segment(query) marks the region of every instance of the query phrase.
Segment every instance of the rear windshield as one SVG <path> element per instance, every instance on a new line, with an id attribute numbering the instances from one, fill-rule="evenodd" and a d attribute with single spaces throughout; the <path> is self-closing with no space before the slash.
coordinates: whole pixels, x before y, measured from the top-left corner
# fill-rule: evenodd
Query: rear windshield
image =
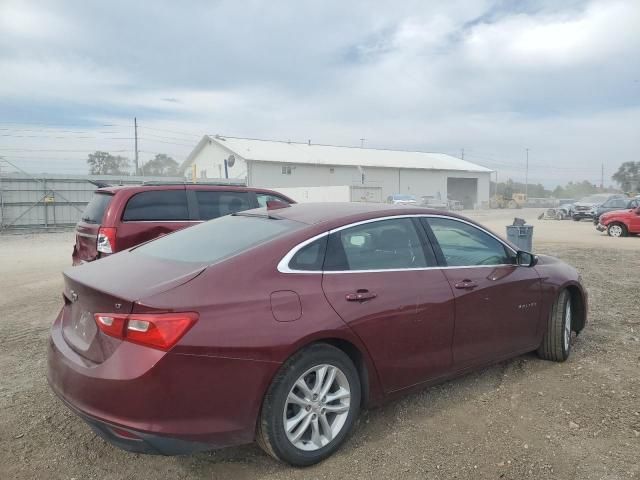
<path id="1" fill-rule="evenodd" d="M 278 220 L 255 216 L 241 215 L 232 215 L 222 217 L 191 227 L 179 231 L 170 235 L 163 237 L 134 249 L 133 253 L 164 259 L 185 262 L 212 264 L 223 260 L 250 248 L 303 226 L 301 223 L 289 220 Z"/>
<path id="2" fill-rule="evenodd" d="M 112 194 L 100 193 L 95 193 L 92 199 L 86 207 L 82 215 L 81 220 L 87 223 L 96 224 L 100 224 L 104 215 L 106 209 L 112 198 Z"/>

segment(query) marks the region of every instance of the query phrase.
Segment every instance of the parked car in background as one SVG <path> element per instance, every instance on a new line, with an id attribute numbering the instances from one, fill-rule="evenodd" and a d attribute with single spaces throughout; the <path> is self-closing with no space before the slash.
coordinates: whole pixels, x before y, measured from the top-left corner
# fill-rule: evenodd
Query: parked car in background
<path id="1" fill-rule="evenodd" d="M 180 184 L 144 184 L 140 185 L 98 188 L 83 213 L 81 219 L 76 226 L 76 239 L 72 255 L 73 265 L 89 262 L 183 228 L 208 220 L 229 214 L 266 205 L 268 201 L 276 200 L 290 204 L 295 202 L 284 195 L 270 190 L 235 186 L 198 183 Z"/>
<path id="2" fill-rule="evenodd" d="M 599 223 L 597 227 L 598 231 L 606 231 L 609 236 L 614 237 L 624 237 L 630 234 L 640 234 L 640 207 L 635 207 L 634 209 L 618 210 L 608 212 L 601 215 Z"/>
<path id="3" fill-rule="evenodd" d="M 630 198 L 624 195 L 612 197 L 596 208 L 596 212 L 593 219 L 594 224 L 598 225 L 600 217 L 605 213 L 612 211 L 619 210 L 633 209 L 640 206 L 640 198 L 636 197 L 634 198 Z"/>
<path id="4" fill-rule="evenodd" d="M 448 200 L 449 210 L 455 211 L 459 211 L 464 209 L 464 206 L 462 202 L 457 200 L 452 200 L 450 199 Z"/>
<path id="5" fill-rule="evenodd" d="M 417 205 L 417 201 L 415 196 L 406 194 L 394 194 L 387 197 L 387 203 L 398 205 Z"/>
<path id="6" fill-rule="evenodd" d="M 571 212 L 571 218 L 575 221 L 579 221 L 583 219 L 593 219 L 596 210 L 599 205 L 607 201 L 613 195 L 609 194 L 594 194 L 585 197 L 574 203 Z"/>
<path id="7" fill-rule="evenodd" d="M 438 210 L 449 210 L 449 204 L 446 200 L 442 200 L 434 196 L 425 195 L 421 197 L 420 206 L 421 206 Z"/>
<path id="8" fill-rule="evenodd" d="M 361 408 L 380 404 L 399 395 L 536 349 L 540 358 L 562 362 L 570 355 L 572 332 L 581 332 L 587 321 L 587 295 L 577 270 L 555 258 L 521 251 L 477 223 L 460 216 L 417 207 L 359 203 L 305 204 L 276 209 L 258 209 L 221 217 L 64 272 L 64 304 L 52 327 L 48 347 L 48 380 L 54 392 L 100 436 L 122 448 L 139 452 L 177 454 L 257 441 L 268 454 L 293 465 L 306 467 L 335 453 L 354 426 Z"/>

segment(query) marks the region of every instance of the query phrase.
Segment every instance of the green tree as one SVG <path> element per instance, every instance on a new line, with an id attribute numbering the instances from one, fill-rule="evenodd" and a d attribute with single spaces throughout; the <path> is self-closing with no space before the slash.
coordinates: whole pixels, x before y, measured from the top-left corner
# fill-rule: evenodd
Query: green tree
<path id="1" fill-rule="evenodd" d="M 172 176 L 178 176 L 178 163 L 171 157 L 165 154 L 157 154 L 155 158 L 143 165 L 142 170 L 145 175 Z"/>
<path id="2" fill-rule="evenodd" d="M 618 170 L 611 178 L 618 183 L 623 191 L 627 192 L 634 191 L 640 191 L 640 161 L 636 162 L 631 161 L 625 162 L 620 166 Z"/>
<path id="3" fill-rule="evenodd" d="M 126 157 L 110 155 L 110 153 L 102 151 L 96 151 L 96 152 L 88 155 L 87 163 L 89 166 L 89 173 L 95 175 L 129 175 L 130 163 Z"/>

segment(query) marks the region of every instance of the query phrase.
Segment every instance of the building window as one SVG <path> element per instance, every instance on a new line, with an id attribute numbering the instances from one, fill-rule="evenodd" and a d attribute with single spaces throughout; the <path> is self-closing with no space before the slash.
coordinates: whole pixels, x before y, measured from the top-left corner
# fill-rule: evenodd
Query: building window
<path id="1" fill-rule="evenodd" d="M 335 171 L 335 170 L 332 166 L 329 170 L 329 171 L 332 175 Z"/>
<path id="2" fill-rule="evenodd" d="M 200 173 L 200 177 L 201 179 L 205 179 L 207 178 L 206 169 L 205 170 L 201 170 Z"/>
<path id="3" fill-rule="evenodd" d="M 291 166 L 282 166 L 282 174 L 285 175 L 290 175 L 292 174 L 292 170 Z"/>

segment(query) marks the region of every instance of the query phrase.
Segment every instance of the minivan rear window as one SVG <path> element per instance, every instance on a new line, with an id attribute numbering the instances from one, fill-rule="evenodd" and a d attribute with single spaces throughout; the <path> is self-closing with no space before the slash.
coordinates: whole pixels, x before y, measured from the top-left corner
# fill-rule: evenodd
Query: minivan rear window
<path id="1" fill-rule="evenodd" d="M 82 215 L 81 220 L 87 223 L 96 224 L 101 224 L 105 212 L 113 196 L 113 195 L 106 193 L 100 193 L 96 192 L 91 200 L 87 205 Z"/>
<path id="2" fill-rule="evenodd" d="M 239 214 L 220 217 L 198 225 L 181 230 L 135 248 L 133 253 L 174 261 L 210 264 L 216 263 L 276 237 L 304 226 L 304 224 L 290 220 L 273 219 L 251 215 L 245 215 Z"/>

